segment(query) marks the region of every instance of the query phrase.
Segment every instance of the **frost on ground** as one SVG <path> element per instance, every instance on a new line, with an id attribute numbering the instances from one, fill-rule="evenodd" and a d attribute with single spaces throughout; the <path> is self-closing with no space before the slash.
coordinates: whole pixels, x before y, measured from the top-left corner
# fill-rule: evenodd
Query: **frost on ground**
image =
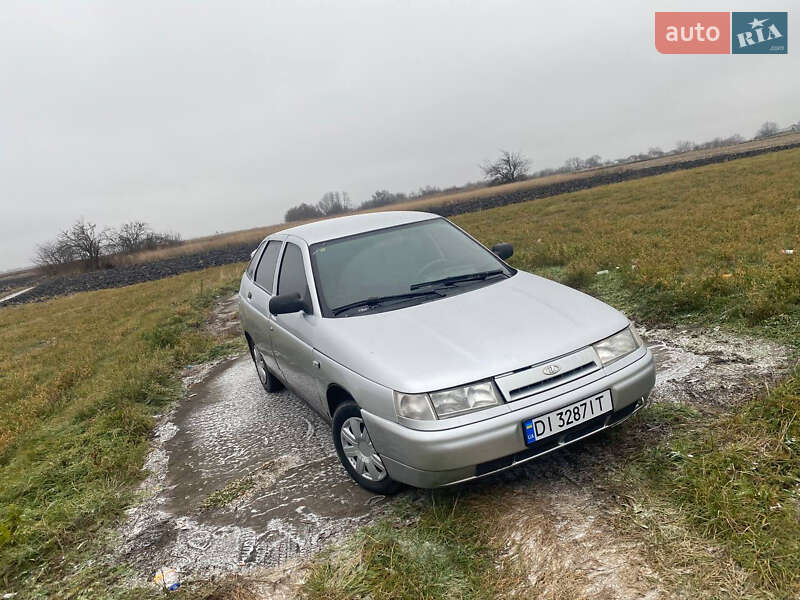
<path id="1" fill-rule="evenodd" d="M 761 394 L 789 372 L 789 351 L 777 343 L 756 338 L 737 336 L 717 328 L 713 330 L 677 329 L 673 330 L 657 329 L 643 332 L 657 361 L 657 382 L 651 399 L 658 402 L 684 402 L 700 409 L 723 409 L 740 404 Z"/>
<path id="2" fill-rule="evenodd" d="M 340 540 L 385 511 L 385 499 L 362 490 L 349 479 L 334 453 L 329 426 L 315 411 L 286 391 L 267 395 L 258 381 L 248 355 L 187 370 L 187 398 L 159 421 L 146 467 L 149 474 L 142 486 L 143 502 L 131 509 L 121 533 L 121 554 L 147 580 L 161 565 L 177 568 L 186 578 L 232 573 L 251 575 L 273 587 L 265 595 L 287 595 L 304 559 L 332 540 Z M 498 508 L 490 530 L 499 547 L 505 548 L 501 561 L 510 561 L 527 573 L 527 581 L 544 597 L 667 598 L 638 541 L 622 534 L 614 522 L 631 507 L 598 484 L 600 470 L 621 457 L 603 434 L 507 472 L 462 488 L 462 493 L 474 495 Z M 658 376 L 652 399 L 656 402 L 684 402 L 703 410 L 720 410 L 758 395 L 788 370 L 788 351 L 773 343 L 735 336 L 720 331 L 659 329 L 643 332 L 656 358 Z M 227 326 L 230 317 L 219 318 Z"/>
<path id="3" fill-rule="evenodd" d="M 154 433 L 153 447 L 145 466 L 149 474 L 142 486 L 143 502 L 129 510 L 121 535 L 121 553 L 143 578 L 147 578 L 162 565 L 176 568 L 184 576 L 208 576 L 226 573 L 263 573 L 263 569 L 301 558 L 371 519 L 382 510 L 382 498 L 367 493 L 350 480 L 335 456 L 328 425 L 312 409 L 286 391 L 270 394 L 264 391 L 256 376 L 248 354 L 210 366 L 190 368 L 186 396 L 182 403 L 161 419 Z"/>

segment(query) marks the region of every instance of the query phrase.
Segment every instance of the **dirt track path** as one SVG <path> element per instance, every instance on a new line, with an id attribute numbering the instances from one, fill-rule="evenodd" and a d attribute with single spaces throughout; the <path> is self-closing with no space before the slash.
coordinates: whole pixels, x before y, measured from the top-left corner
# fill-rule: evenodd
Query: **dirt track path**
<path id="1" fill-rule="evenodd" d="M 328 425 L 315 412 L 288 391 L 266 394 L 258 381 L 248 354 L 213 366 L 203 381 L 189 388 L 189 397 L 157 427 L 157 448 L 146 466 L 153 474 L 147 483 L 156 494 L 132 512 L 124 535 L 128 540 L 125 550 L 146 574 L 165 564 L 185 572 L 218 573 L 242 568 L 277 566 L 288 559 L 308 554 L 328 539 L 352 530 L 380 510 L 386 499 L 361 490 L 343 471 L 335 454 Z"/>
<path id="2" fill-rule="evenodd" d="M 247 355 L 188 372 L 187 399 L 162 419 L 156 431 L 154 447 L 146 466 L 151 473 L 143 485 L 146 499 L 131 511 L 122 532 L 122 552 L 145 579 L 158 567 L 169 565 L 193 576 L 260 570 L 307 556 L 330 541 L 340 539 L 379 515 L 390 501 L 363 491 L 348 478 L 334 454 L 329 427 L 317 414 L 290 393 L 267 394 L 262 390 Z M 623 459 L 604 433 L 505 473 L 461 488 L 465 495 L 477 495 L 504 508 L 491 527 L 509 557 L 523 565 L 529 577 L 547 597 L 599 596 L 613 598 L 659 598 L 657 579 L 634 542 L 620 535 L 613 525 L 621 510 L 620 502 L 595 483 L 598 470 Z M 646 333 L 658 365 L 658 377 L 653 399 L 657 402 L 686 402 L 710 409 L 741 401 L 763 390 L 763 380 L 775 380 L 786 366 L 784 349 L 761 341 L 739 339 L 719 332 L 660 330 Z"/>

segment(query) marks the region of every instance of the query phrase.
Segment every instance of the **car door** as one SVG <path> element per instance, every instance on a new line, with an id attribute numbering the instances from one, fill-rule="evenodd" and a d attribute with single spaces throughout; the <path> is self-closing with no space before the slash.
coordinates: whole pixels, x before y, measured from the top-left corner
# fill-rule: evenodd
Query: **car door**
<path id="1" fill-rule="evenodd" d="M 274 329 L 271 333 L 273 353 L 287 385 L 311 405 L 319 409 L 319 392 L 317 383 L 318 369 L 314 361 L 312 343 L 313 324 L 320 316 L 312 313 L 300 312 L 273 316 Z M 303 298 L 307 300 L 310 308 L 312 304 L 310 296 L 308 274 L 302 249 L 299 245 L 290 241 L 286 241 L 280 262 L 276 291 L 278 295 L 298 293 Z"/>
<path id="2" fill-rule="evenodd" d="M 268 305 L 273 293 L 276 267 L 283 241 L 279 239 L 273 239 L 268 241 L 254 272 L 253 283 L 248 292 L 247 299 L 250 305 L 252 318 L 254 325 L 250 333 L 254 343 L 261 353 L 269 370 L 275 374 L 280 374 L 274 355 L 271 338 L 272 334 L 271 329 L 272 316 L 269 312 Z"/>

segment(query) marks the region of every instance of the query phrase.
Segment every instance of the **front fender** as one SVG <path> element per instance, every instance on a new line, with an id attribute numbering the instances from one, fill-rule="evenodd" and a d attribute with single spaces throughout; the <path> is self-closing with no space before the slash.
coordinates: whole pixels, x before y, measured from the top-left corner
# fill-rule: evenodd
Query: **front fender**
<path id="1" fill-rule="evenodd" d="M 384 419 L 396 422 L 392 390 L 360 375 L 314 349 L 312 358 L 319 363 L 317 380 L 320 387 L 319 392 L 324 407 L 323 416 L 330 421 L 331 417 L 327 408 L 327 391 L 333 384 L 347 391 L 361 408 Z"/>

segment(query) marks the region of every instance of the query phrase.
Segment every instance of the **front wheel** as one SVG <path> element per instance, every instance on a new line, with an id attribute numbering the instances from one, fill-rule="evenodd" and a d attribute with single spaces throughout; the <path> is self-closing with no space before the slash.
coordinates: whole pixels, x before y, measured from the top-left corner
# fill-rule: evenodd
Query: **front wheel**
<path id="1" fill-rule="evenodd" d="M 396 493 L 400 488 L 400 484 L 390 478 L 380 457 L 374 448 L 359 408 L 354 401 L 348 400 L 339 406 L 334 413 L 332 426 L 334 442 L 338 456 L 343 465 L 352 478 L 362 487 L 372 492 L 385 495 Z"/>

